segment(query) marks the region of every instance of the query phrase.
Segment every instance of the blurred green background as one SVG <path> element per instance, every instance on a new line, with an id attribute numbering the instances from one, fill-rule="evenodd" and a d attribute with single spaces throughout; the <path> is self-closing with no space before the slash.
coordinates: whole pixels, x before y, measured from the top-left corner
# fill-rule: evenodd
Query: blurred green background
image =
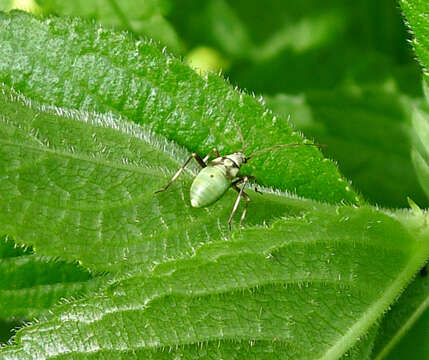
<path id="1" fill-rule="evenodd" d="M 306 137 L 327 145 L 323 150 L 326 156 L 337 161 L 341 171 L 352 183 L 353 187 L 371 204 L 389 208 L 408 207 L 407 196 L 423 208 L 429 208 L 429 202 L 418 181 L 411 159 L 411 117 L 413 106 L 421 101 L 422 95 L 421 71 L 408 41 L 411 35 L 407 31 L 399 6 L 395 0 L 322 1 L 316 0 L 287 1 L 281 0 L 254 1 L 250 0 L 121 0 L 77 0 L 68 2 L 61 0 L 0 0 L 0 11 L 18 7 L 39 14 L 80 16 L 133 33 L 136 38 L 152 38 L 162 47 L 182 58 L 199 71 L 221 71 L 231 84 L 263 98 L 267 106 L 292 122 Z M 0 343 L 10 336 L 8 328 L 16 327 L 18 322 L 0 322 Z M 421 320 L 417 327 L 427 324 L 427 320 Z M 414 338 L 409 336 L 403 340 L 411 343 Z"/>

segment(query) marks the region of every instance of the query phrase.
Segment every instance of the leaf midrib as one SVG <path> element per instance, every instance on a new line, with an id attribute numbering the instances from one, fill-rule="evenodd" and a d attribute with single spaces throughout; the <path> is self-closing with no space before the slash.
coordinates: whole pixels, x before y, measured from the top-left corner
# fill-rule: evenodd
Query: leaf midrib
<path id="1" fill-rule="evenodd" d="M 92 163 L 98 165 L 103 165 L 117 170 L 121 170 L 138 174 L 146 175 L 151 176 L 155 176 L 159 178 L 164 178 L 165 176 L 158 174 L 163 171 L 171 172 L 171 170 L 167 168 L 162 168 L 139 166 L 133 166 L 132 163 L 125 165 L 113 162 L 107 161 L 103 159 L 99 158 L 92 158 L 81 155 L 83 154 L 76 155 L 76 153 L 68 153 L 52 149 L 46 148 L 42 148 L 22 143 L 6 141 L 0 139 L 0 143 L 11 146 L 22 147 L 32 150 L 36 152 L 44 152 L 53 154 L 56 156 L 68 158 L 79 161 Z M 157 171 L 155 170 L 160 169 Z"/>
<path id="2" fill-rule="evenodd" d="M 41 284 L 32 286 L 22 287 L 15 289 L 0 289 L 0 295 L 7 297 L 17 295 L 21 296 L 25 295 L 29 292 L 33 291 L 38 292 L 38 291 L 49 292 L 56 289 L 67 289 L 73 287 L 78 287 L 79 284 L 88 284 L 92 279 L 77 281 L 70 281 L 68 282 L 64 281 L 60 281 L 53 283 Z"/>

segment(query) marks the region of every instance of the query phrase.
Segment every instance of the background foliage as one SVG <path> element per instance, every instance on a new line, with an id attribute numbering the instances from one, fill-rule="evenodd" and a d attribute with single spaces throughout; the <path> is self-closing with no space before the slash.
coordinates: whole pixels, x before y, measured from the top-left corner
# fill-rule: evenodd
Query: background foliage
<path id="1" fill-rule="evenodd" d="M 81 357 L 190 358 L 315 358 L 400 359 L 412 352 L 414 358 L 428 358 L 427 340 L 429 292 L 427 271 L 418 271 L 429 256 L 429 238 L 426 224 L 429 190 L 429 74 L 429 5 L 423 0 L 346 1 L 269 2 L 212 0 L 202 2 L 158 0 L 134 1 L 97 0 L 66 2 L 55 0 L 20 1 L 0 0 L 0 10 L 22 7 L 38 15 L 0 14 L 0 144 L 0 279 L 0 341 L 6 342 L 12 329 L 28 321 L 36 323 L 18 332 L 14 345 L 0 351 L 3 358 L 48 357 Z M 214 145 L 227 154 L 241 145 L 231 118 L 241 127 L 250 151 L 272 144 L 304 141 L 303 136 L 328 146 L 321 152 L 309 147 L 290 149 L 256 159 L 243 170 L 256 176 L 260 184 L 296 194 L 308 200 L 277 192 L 251 193 L 252 202 L 245 230 L 229 233 L 224 225 L 234 198 L 233 192 L 203 212 L 187 206 L 187 192 L 194 169 L 168 193 L 155 197 L 152 193 L 164 184 L 191 151 L 205 155 Z M 223 73 L 228 82 L 212 73 L 199 75 L 182 62 Z M 412 210 L 393 210 L 408 207 L 407 197 L 412 199 Z"/>

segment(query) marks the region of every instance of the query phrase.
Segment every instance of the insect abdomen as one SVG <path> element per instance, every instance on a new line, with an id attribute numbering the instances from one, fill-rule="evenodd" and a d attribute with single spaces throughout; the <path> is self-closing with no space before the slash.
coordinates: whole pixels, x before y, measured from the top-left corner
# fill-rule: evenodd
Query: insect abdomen
<path id="1" fill-rule="evenodd" d="M 226 176 L 226 170 L 224 166 L 220 165 L 209 166 L 201 170 L 192 183 L 190 190 L 190 199 L 192 207 L 203 207 L 212 204 L 222 196 L 230 186 L 232 182 Z"/>

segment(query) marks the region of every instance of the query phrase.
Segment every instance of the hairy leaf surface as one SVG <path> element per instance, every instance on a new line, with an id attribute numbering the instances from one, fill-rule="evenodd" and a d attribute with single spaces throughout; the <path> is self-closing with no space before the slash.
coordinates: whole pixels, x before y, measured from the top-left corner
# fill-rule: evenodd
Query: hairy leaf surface
<path id="1" fill-rule="evenodd" d="M 413 113 L 413 124 L 414 146 L 412 157 L 420 182 L 428 197 L 429 197 L 429 102 L 429 75 L 428 71 L 429 65 L 429 36 L 428 32 L 429 24 L 429 3 L 423 0 L 401 0 L 400 3 L 413 34 L 412 44 L 422 67 L 422 71 L 424 80 L 423 88 L 426 96 L 426 104 L 416 104 Z"/>
<path id="2" fill-rule="evenodd" d="M 62 299 L 78 298 L 87 293 L 96 290 L 101 281 L 84 269 L 74 264 L 69 264 L 47 257 L 42 257 L 35 254 L 29 249 L 24 250 L 16 247 L 15 243 L 6 237 L 0 237 L 0 319 L 25 319 L 29 320 L 44 315 L 54 305 Z"/>
<path id="3" fill-rule="evenodd" d="M 62 107 L 101 112 L 111 112 L 140 124 L 147 124 L 154 131 L 202 155 L 206 154 L 216 146 L 223 153 L 230 153 L 242 147 L 234 122 L 240 127 L 246 141 L 248 152 L 277 144 L 303 142 L 302 137 L 292 129 L 285 119 L 277 118 L 252 97 L 235 90 L 221 78 L 211 74 L 204 79 L 178 60 L 165 54 L 149 43 L 137 42 L 126 33 L 117 33 L 78 19 L 66 19 L 50 18 L 41 20 L 27 14 L 16 12 L 0 15 L 0 79 L 38 102 Z M 342 179 L 333 163 L 324 159 L 316 149 L 308 149 L 306 158 L 297 155 L 301 152 L 291 148 L 286 150 L 268 153 L 256 158 L 244 170 L 255 176 L 261 184 L 293 192 L 304 197 L 331 202 L 345 201 L 349 203 L 358 202 L 356 195 Z"/>
<path id="4" fill-rule="evenodd" d="M 374 352 L 377 360 L 382 359 L 394 360 L 406 357 L 425 358 L 429 356 L 429 348 L 427 344 L 427 329 L 429 325 L 429 289 L 427 277 L 427 268 L 424 268 L 414 281 L 407 289 L 385 318 L 378 336 Z M 413 140 L 412 158 L 414 166 L 422 187 L 429 198 L 429 98 L 428 84 L 429 80 L 428 68 L 429 64 L 429 5 L 426 1 L 418 0 L 401 0 L 400 3 L 413 35 L 412 44 L 422 68 L 423 78 L 423 88 L 426 98 L 426 102 L 422 101 L 414 105 L 412 117 L 412 128 Z"/>
<path id="5" fill-rule="evenodd" d="M 0 226 L 20 242 L 32 246 L 40 254 L 78 261 L 93 271 L 109 271 L 114 275 L 100 294 L 57 307 L 47 319 L 21 330 L 15 338 L 17 346 L 2 349 L 1 358 L 170 358 L 175 355 L 185 358 L 212 358 L 303 359 L 314 358 L 335 359 L 349 351 L 372 327 L 429 255 L 428 228 L 421 217 L 407 213 L 388 214 L 370 208 L 338 207 L 290 197 L 280 193 L 251 194 L 252 201 L 245 229 L 231 234 L 225 225 L 235 195 L 230 192 L 211 208 L 193 210 L 188 204 L 188 192 L 192 170 L 176 183 L 169 192 L 154 196 L 153 192 L 164 184 L 188 154 L 138 125 L 111 116 L 38 106 L 3 86 L 1 101 L 3 112 L 0 124 L 0 185 Z M 312 149 L 299 148 L 303 157 Z M 361 355 L 367 348 L 363 347 L 356 352 Z"/>
<path id="6" fill-rule="evenodd" d="M 402 214 L 399 221 L 386 214 L 367 208 L 343 208 L 327 207 L 323 210 L 309 211 L 304 216 L 280 220 L 268 228 L 249 228 L 234 234 L 233 241 L 203 245 L 192 258 L 161 264 L 148 274 L 129 275 L 110 285 L 101 296 L 58 307 L 50 320 L 23 329 L 16 335 L 17 346 L 4 349 L 2 354 L 5 359 L 22 357 L 63 358 L 95 358 L 124 356 L 130 358 L 231 358 L 336 359 L 348 350 L 360 336 L 366 333 L 429 254 L 428 228 L 409 214 Z M 415 225 L 407 229 L 410 222 Z"/>
<path id="7" fill-rule="evenodd" d="M 428 31 L 429 25 L 429 3 L 424 0 L 400 0 L 401 7 L 404 12 L 410 27 L 414 35 L 413 38 L 412 43 L 418 58 L 422 65 L 423 75 L 427 85 L 429 86 L 429 35 Z"/>
<path id="8" fill-rule="evenodd" d="M 242 129 L 250 151 L 278 143 L 304 141 L 300 136 L 251 97 L 236 91 L 214 74 L 203 79 L 177 60 L 145 42 L 136 43 L 129 35 L 104 29 L 79 19 L 38 19 L 24 13 L 0 15 L 0 79 L 6 83 L 0 90 L 0 228 L 21 243 L 33 247 L 37 254 L 79 262 L 92 271 L 108 271 L 111 275 L 100 293 L 56 307 L 44 320 L 18 331 L 16 345 L 0 349 L 0 359 L 36 358 L 75 359 L 83 358 L 206 359 L 228 358 L 241 359 L 337 359 L 343 356 L 368 357 L 377 322 L 429 256 L 429 233 L 426 214 L 406 212 L 393 213 L 368 207 L 336 206 L 265 190 L 263 196 L 249 191 L 252 200 L 244 229 L 230 232 L 225 225 L 236 194 L 230 191 L 217 204 L 205 209 L 192 209 L 189 204 L 189 186 L 196 168 L 192 166 L 167 192 L 155 195 L 190 154 L 164 139 L 160 134 L 204 155 L 215 145 L 224 153 L 240 148 L 240 139 L 231 117 Z M 324 160 L 315 147 L 288 148 L 255 160 L 245 171 L 251 171 L 262 183 L 332 203 L 342 200 L 353 202 L 356 196 L 331 162 Z M 18 94 L 8 86 L 14 87 L 27 96 Z"/>
<path id="9" fill-rule="evenodd" d="M 0 97 L 0 106 L 3 112 L 0 123 L 0 226 L 5 232 L 14 236 L 18 242 L 33 246 L 36 252 L 73 261 L 77 259 L 93 270 L 114 271 L 138 267 L 142 270 L 169 259 L 192 255 L 200 244 L 230 237 L 226 224 L 236 194 L 232 190 L 211 207 L 203 209 L 191 208 L 189 201 L 189 185 L 196 168 L 191 167 L 167 192 L 155 195 L 155 191 L 162 188 L 189 155 L 146 129 L 111 116 L 52 108 L 37 109 L 28 100 L 3 87 Z M 307 206 L 313 207 L 311 202 L 290 198 L 286 201 L 274 193 L 262 195 L 253 194 L 247 224 L 261 224 L 289 213 L 298 214 Z M 295 150 L 302 154 L 302 160 L 316 150 L 307 146 Z"/>

